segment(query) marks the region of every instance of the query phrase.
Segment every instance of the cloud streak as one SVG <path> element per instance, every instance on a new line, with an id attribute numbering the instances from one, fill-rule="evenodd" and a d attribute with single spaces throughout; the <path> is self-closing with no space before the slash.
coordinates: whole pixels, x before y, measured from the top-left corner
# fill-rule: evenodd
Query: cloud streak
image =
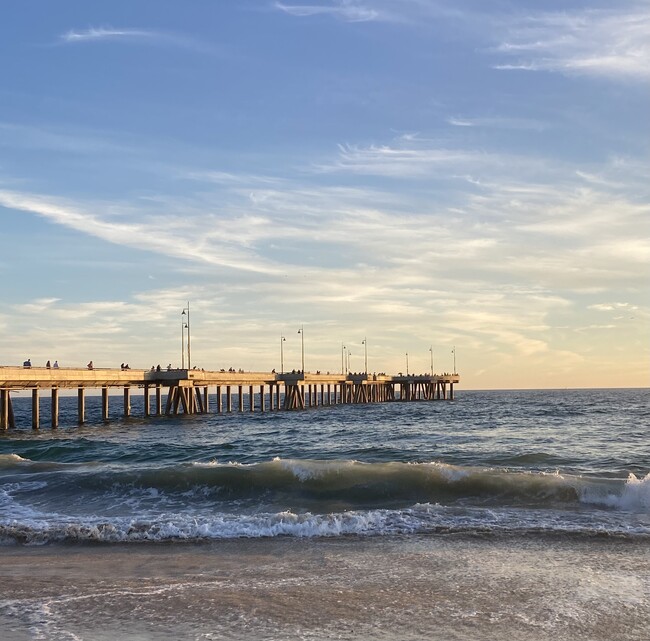
<path id="1" fill-rule="evenodd" d="M 59 43 L 69 45 L 120 41 L 128 43 L 164 46 L 172 46 L 207 53 L 217 53 L 216 47 L 199 40 L 182 35 L 146 29 L 134 28 L 117 28 L 109 26 L 92 27 L 82 30 L 70 30 L 59 37 Z"/>
<path id="2" fill-rule="evenodd" d="M 132 222 L 134 211 L 128 207 L 117 204 L 102 209 L 118 210 L 117 215 L 86 212 L 85 206 L 52 197 L 5 190 L 0 190 L 0 206 L 39 215 L 53 222 L 114 244 L 141 249 L 194 262 L 200 262 L 217 267 L 272 274 L 278 270 L 267 261 L 255 259 L 240 247 L 228 242 L 227 237 L 223 238 L 217 247 L 206 244 L 206 240 L 215 236 L 216 232 L 206 234 L 201 232 L 202 220 L 189 220 L 185 217 L 153 216 L 140 212 L 137 222 Z M 129 222 L 124 222 L 120 210 L 130 213 Z M 96 203 L 88 206 L 96 212 L 103 207 Z"/>
<path id="3" fill-rule="evenodd" d="M 60 40 L 66 43 L 75 43 L 92 42 L 109 40 L 152 39 L 160 38 L 161 34 L 152 31 L 128 28 L 124 29 L 118 29 L 110 27 L 98 27 L 79 31 L 71 30 L 60 36 Z"/>
<path id="4" fill-rule="evenodd" d="M 650 11 L 646 1 L 621 7 L 617 6 L 615 10 L 598 10 L 588 9 L 575 12 L 539 13 L 511 23 L 503 42 L 497 47 L 496 52 L 515 61 L 493 65 L 498 69 L 509 70 L 540 71 L 558 72 L 568 75 L 588 75 L 606 77 L 612 79 L 650 80 Z"/>
<path id="5" fill-rule="evenodd" d="M 341 0 L 332 5 L 290 5 L 279 2 L 275 2 L 274 7 L 283 12 L 296 17 L 310 17 L 322 15 L 329 16 L 348 22 L 367 22 L 380 20 L 385 15 L 377 10 L 349 0 Z"/>

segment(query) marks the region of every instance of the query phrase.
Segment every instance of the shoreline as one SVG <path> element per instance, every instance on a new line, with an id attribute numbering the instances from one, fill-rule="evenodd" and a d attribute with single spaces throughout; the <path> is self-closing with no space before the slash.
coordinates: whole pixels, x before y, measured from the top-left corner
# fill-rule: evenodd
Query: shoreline
<path id="1" fill-rule="evenodd" d="M 511 641 L 600 641 L 641 639 L 650 626 L 650 567 L 647 542 L 601 538 L 583 540 L 561 537 L 490 537 L 452 534 L 379 537 L 236 539 L 198 543 L 56 545 L 0 548 L 0 635 L 6 641 L 34 639 L 84 639 L 100 641 L 117 638 L 165 641 L 176 639 L 423 639 L 467 640 L 507 638 Z"/>

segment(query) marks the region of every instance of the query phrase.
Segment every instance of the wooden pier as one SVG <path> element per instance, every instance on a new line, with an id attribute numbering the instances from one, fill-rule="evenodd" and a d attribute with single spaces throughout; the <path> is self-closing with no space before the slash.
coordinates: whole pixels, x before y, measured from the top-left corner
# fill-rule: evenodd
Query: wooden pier
<path id="1" fill-rule="evenodd" d="M 41 393 L 50 395 L 51 428 L 59 426 L 59 390 L 77 389 L 78 425 L 86 423 L 85 398 L 87 390 L 101 390 L 101 419 L 109 421 L 109 389 L 123 389 L 123 416 L 131 417 L 131 394 L 133 389 L 143 389 L 145 416 L 206 414 L 211 411 L 209 388 L 216 388 L 216 413 L 233 413 L 233 402 L 236 396 L 238 412 L 292 410 L 331 405 L 410 401 L 454 400 L 454 384 L 460 383 L 458 374 L 394 376 L 369 374 L 352 374 L 232 372 L 179 369 L 157 371 L 145 370 L 0 367 L 0 430 L 14 428 L 16 424 L 10 392 L 31 390 L 32 399 L 31 424 L 34 429 L 40 429 L 40 409 Z M 244 401 L 246 394 L 249 400 L 246 409 Z M 166 397 L 163 409 L 163 389 Z"/>

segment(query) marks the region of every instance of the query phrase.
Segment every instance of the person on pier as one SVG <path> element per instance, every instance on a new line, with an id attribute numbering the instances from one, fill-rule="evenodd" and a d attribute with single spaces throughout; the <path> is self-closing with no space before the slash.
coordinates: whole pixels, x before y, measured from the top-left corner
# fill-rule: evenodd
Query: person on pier
<path id="1" fill-rule="evenodd" d="M 25 368 L 31 368 L 31 359 L 28 359 L 24 361 L 23 366 Z"/>
<path id="2" fill-rule="evenodd" d="M 59 367 L 58 360 L 55 360 L 53 366 L 54 369 L 58 369 Z"/>
<path id="3" fill-rule="evenodd" d="M 94 369 L 93 361 L 91 359 L 87 365 L 87 369 L 92 370 Z"/>
<path id="4" fill-rule="evenodd" d="M 51 363 L 49 359 L 46 363 L 46 367 L 47 369 L 51 369 Z"/>

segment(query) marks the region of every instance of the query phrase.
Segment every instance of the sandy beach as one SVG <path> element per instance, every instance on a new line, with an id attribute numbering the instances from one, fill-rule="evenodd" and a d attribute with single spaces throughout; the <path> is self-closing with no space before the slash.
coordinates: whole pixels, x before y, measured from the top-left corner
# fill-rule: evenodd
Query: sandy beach
<path id="1" fill-rule="evenodd" d="M 601 640 L 643 639 L 650 627 L 650 566 L 647 543 L 605 539 L 579 540 L 507 537 L 498 542 L 474 536 L 372 538 L 237 540 L 199 544 L 16 547 L 0 549 L 0 633 L 5 641 L 36 639 L 253 639 L 422 639 Z"/>

